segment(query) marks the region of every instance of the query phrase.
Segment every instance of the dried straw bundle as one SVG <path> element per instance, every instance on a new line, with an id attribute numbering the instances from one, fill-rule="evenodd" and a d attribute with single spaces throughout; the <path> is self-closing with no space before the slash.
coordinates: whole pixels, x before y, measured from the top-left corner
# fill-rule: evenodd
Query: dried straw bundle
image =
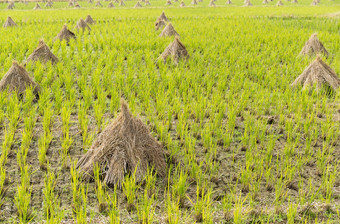
<path id="1" fill-rule="evenodd" d="M 126 174 L 133 173 L 136 169 L 136 179 L 138 182 L 143 179 L 148 167 L 153 167 L 159 176 L 166 176 L 166 168 L 165 155 L 160 144 L 151 136 L 147 127 L 140 119 L 134 117 L 130 112 L 126 103 L 122 99 L 121 104 L 121 111 L 117 118 L 99 135 L 89 150 L 77 163 L 77 167 L 82 173 L 85 180 L 91 179 L 93 176 L 93 170 L 94 164 L 98 164 L 103 174 L 104 182 L 109 185 L 115 184 L 120 186 Z"/>
<path id="2" fill-rule="evenodd" d="M 337 90 L 340 86 L 340 79 L 332 69 L 318 56 L 315 61 L 312 62 L 303 72 L 291 85 L 293 86 L 302 85 L 304 89 L 310 86 L 316 85 L 316 88 L 319 89 L 323 86 L 325 85 L 330 87 L 334 90 Z"/>
<path id="3" fill-rule="evenodd" d="M 28 86 L 30 86 L 34 88 L 33 90 L 36 95 L 40 90 L 40 88 L 38 84 L 34 82 L 32 78 L 31 78 L 26 70 L 16 62 L 13 62 L 11 67 L 1 80 L 0 83 L 0 90 L 2 91 L 7 89 L 8 87 L 8 91 L 12 92 L 13 91 L 17 91 L 18 94 L 23 94 Z"/>

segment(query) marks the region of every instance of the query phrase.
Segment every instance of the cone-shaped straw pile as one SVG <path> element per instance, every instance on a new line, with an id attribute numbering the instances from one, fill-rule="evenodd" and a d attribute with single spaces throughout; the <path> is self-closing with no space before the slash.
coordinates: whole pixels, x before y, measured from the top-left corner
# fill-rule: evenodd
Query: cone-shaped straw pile
<path id="1" fill-rule="evenodd" d="M 159 17 L 160 20 L 169 21 L 164 12 L 162 12 L 162 13 Z"/>
<path id="2" fill-rule="evenodd" d="M 226 4 L 228 5 L 232 4 L 232 1 L 231 0 L 227 0 Z"/>
<path id="3" fill-rule="evenodd" d="M 73 38 L 75 39 L 76 37 L 74 33 L 69 30 L 68 29 L 66 24 L 65 24 L 62 29 L 54 39 L 54 41 L 57 39 L 61 40 L 59 41 L 66 40 L 68 43 L 72 37 Z"/>
<path id="4" fill-rule="evenodd" d="M 103 7 L 103 5 L 99 2 L 101 1 L 96 1 L 98 2 L 94 5 L 97 7 Z"/>
<path id="5" fill-rule="evenodd" d="M 166 4 L 167 6 L 172 5 L 172 2 L 169 0 L 168 0 Z"/>
<path id="6" fill-rule="evenodd" d="M 35 94 L 37 94 L 40 90 L 40 88 L 38 84 L 34 82 L 32 78 L 29 75 L 27 71 L 16 62 L 14 62 L 9 70 L 0 81 L 0 90 L 4 90 L 8 89 L 10 92 L 15 91 L 19 94 L 25 93 L 24 92 L 29 85 L 33 88 Z"/>
<path id="7" fill-rule="evenodd" d="M 10 10 L 14 9 L 15 6 L 13 2 L 11 3 L 9 3 L 7 7 L 8 10 Z"/>
<path id="8" fill-rule="evenodd" d="M 169 23 L 163 30 L 159 36 L 160 37 L 175 36 L 179 36 L 179 35 L 176 31 L 171 23 Z"/>
<path id="9" fill-rule="evenodd" d="M 277 6 L 283 6 L 283 5 L 282 1 L 279 0 L 276 5 Z"/>
<path id="10" fill-rule="evenodd" d="M 87 29 L 89 31 L 91 31 L 91 29 L 87 23 L 82 19 L 80 19 L 77 23 L 75 27 L 77 30 L 77 31 L 82 30 L 83 32 Z"/>
<path id="11" fill-rule="evenodd" d="M 115 7 L 113 3 L 114 2 L 110 2 L 108 5 L 108 8 L 114 8 Z"/>
<path id="12" fill-rule="evenodd" d="M 193 5 L 197 5 L 197 1 L 196 0 L 192 0 L 191 4 Z"/>
<path id="13" fill-rule="evenodd" d="M 4 27 L 8 27 L 17 26 L 17 24 L 13 21 L 11 17 L 8 17 L 3 26 Z"/>
<path id="14" fill-rule="evenodd" d="M 151 136 L 147 127 L 139 118 L 135 118 L 130 112 L 126 103 L 122 99 L 121 104 L 121 111 L 117 118 L 98 136 L 89 150 L 77 163 L 77 167 L 83 175 L 85 180 L 91 179 L 93 176 L 93 170 L 94 164 L 98 164 L 100 168 L 100 172 L 103 174 L 104 182 L 109 185 L 115 184 L 120 186 L 126 174 L 130 174 L 135 172 L 136 181 L 139 182 L 144 178 L 148 167 L 153 167 L 159 176 L 165 176 L 167 168 L 166 169 L 165 155 L 161 145 Z"/>
<path id="15" fill-rule="evenodd" d="M 293 0 L 292 3 L 298 3 L 298 1 L 297 0 Z"/>
<path id="16" fill-rule="evenodd" d="M 93 0 L 88 0 L 88 3 L 93 3 Z"/>
<path id="17" fill-rule="evenodd" d="M 311 55 L 311 56 L 315 54 L 322 53 L 327 57 L 329 53 L 328 52 L 320 41 L 317 36 L 317 33 L 314 33 L 306 43 L 302 50 L 301 49 L 300 55 Z"/>
<path id="18" fill-rule="evenodd" d="M 80 6 L 77 2 L 75 5 L 75 8 L 80 8 Z"/>
<path id="19" fill-rule="evenodd" d="M 268 0 L 263 0 L 263 4 L 268 4 Z"/>
<path id="20" fill-rule="evenodd" d="M 303 72 L 291 85 L 293 86 L 302 85 L 304 89 L 310 86 L 316 85 L 317 89 L 319 89 L 324 85 L 331 87 L 333 90 L 337 90 L 340 86 L 340 79 L 332 69 L 324 62 L 322 60 L 318 55 L 316 59 L 316 60 L 311 63 Z"/>
<path id="21" fill-rule="evenodd" d="M 139 0 L 134 7 L 135 8 L 141 8 L 142 6 L 139 2 Z"/>
<path id="22" fill-rule="evenodd" d="M 165 21 L 159 18 L 158 18 L 156 22 L 155 23 L 155 29 L 156 31 L 165 26 L 166 26 L 166 25 Z"/>
<path id="23" fill-rule="evenodd" d="M 251 4 L 250 0 L 247 0 L 244 5 L 245 6 L 252 6 L 252 2 Z"/>
<path id="24" fill-rule="evenodd" d="M 145 2 L 145 6 L 150 6 L 151 5 L 149 1 L 150 0 L 146 0 Z"/>
<path id="25" fill-rule="evenodd" d="M 183 1 L 180 3 L 180 7 L 185 7 L 186 6 L 184 2 Z"/>
<path id="26" fill-rule="evenodd" d="M 90 24 L 95 24 L 95 22 L 90 15 L 86 15 L 88 16 L 85 18 L 85 21 L 86 23 L 92 25 Z"/>
<path id="27" fill-rule="evenodd" d="M 318 5 L 318 1 L 314 0 L 313 0 L 311 4 L 311 6 L 314 6 Z"/>
<path id="28" fill-rule="evenodd" d="M 164 62 L 164 64 L 169 56 L 170 56 L 173 58 L 173 62 L 176 64 L 178 64 L 180 58 L 187 59 L 189 58 L 189 55 L 185 47 L 180 41 L 178 37 L 176 36 L 174 41 L 169 45 L 159 57 L 158 60 L 163 60 Z"/>
<path id="29" fill-rule="evenodd" d="M 54 3 L 50 1 L 46 3 L 45 6 L 47 8 L 51 8 L 53 4 Z"/>
<path id="30" fill-rule="evenodd" d="M 34 10 L 41 9 L 40 5 L 39 4 L 38 2 L 34 8 L 33 7 Z"/>
<path id="31" fill-rule="evenodd" d="M 57 57 L 50 51 L 49 47 L 45 44 L 43 40 L 39 40 L 39 45 L 27 59 L 27 62 L 32 61 L 36 61 L 41 60 L 39 61 L 46 62 L 51 61 L 53 64 L 58 62 L 59 61 Z"/>
<path id="32" fill-rule="evenodd" d="M 208 6 L 211 7 L 216 7 L 216 6 L 213 0 L 211 0 Z"/>

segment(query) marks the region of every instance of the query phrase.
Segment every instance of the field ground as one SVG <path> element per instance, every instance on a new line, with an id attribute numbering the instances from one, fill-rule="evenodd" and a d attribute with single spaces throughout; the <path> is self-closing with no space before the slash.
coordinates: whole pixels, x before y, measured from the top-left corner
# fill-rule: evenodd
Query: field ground
<path id="1" fill-rule="evenodd" d="M 228 7 L 223 0 L 216 0 L 217 8 L 208 8 L 206 0 L 194 7 L 186 0 L 187 8 L 179 8 L 180 1 L 169 7 L 157 0 L 149 8 L 131 9 L 136 1 L 126 1 L 126 7 L 117 7 L 113 9 L 95 8 L 93 3 L 79 2 L 81 9 L 69 9 L 66 2 L 55 2 L 53 9 L 31 10 L 36 3 L 16 3 L 16 10 L 6 10 L 7 4 L 0 4 L 0 25 L 10 16 L 19 26 L 0 29 L 0 78 L 8 71 L 14 60 L 23 64 L 42 38 L 61 62 L 56 64 L 28 63 L 25 68 L 42 89 L 38 100 L 21 99 L 5 91 L 0 94 L 0 133 L 2 146 L 0 150 L 0 193 L 5 192 L 0 200 L 0 223 L 23 223 L 32 218 L 31 223 L 73 223 L 114 223 L 113 217 L 119 216 L 123 223 L 139 223 L 145 213 L 144 223 L 166 223 L 172 218 L 178 218 L 178 223 L 318 223 L 340 223 L 340 182 L 339 175 L 340 143 L 340 92 L 305 91 L 289 86 L 315 58 L 298 56 L 306 41 L 315 31 L 330 55 L 322 58 L 339 76 L 340 72 L 340 29 L 339 20 L 340 4 L 336 1 L 322 0 L 318 6 L 309 6 L 311 1 L 301 0 L 297 5 L 283 0 L 284 7 L 275 7 L 276 1 L 264 7 L 259 0 L 251 1 L 256 7 L 241 7 L 244 1 L 236 0 Z M 108 198 L 110 211 L 99 213 L 97 183 L 77 182 L 72 174 L 74 164 L 89 148 L 93 140 L 119 113 L 121 96 L 127 101 L 132 112 L 148 125 L 153 135 L 164 147 L 168 156 L 169 177 L 164 179 L 149 175 L 147 180 L 137 187 L 133 201 L 137 211 L 127 212 L 126 190 L 117 189 L 118 210 Z M 158 57 L 174 38 L 159 38 L 161 30 L 155 31 L 154 23 L 163 10 L 167 15 L 188 51 L 190 58 L 177 64 L 156 62 Z M 85 18 L 89 13 L 96 22 L 89 32 L 76 33 L 77 38 L 68 43 L 53 40 L 65 23 L 72 32 L 79 18 Z M 45 166 L 41 164 L 42 143 L 48 138 Z M 51 201 L 57 214 L 46 215 Z M 113 187 L 106 187 L 106 192 L 112 199 L 115 194 Z M 144 196 L 144 191 L 150 184 L 153 195 Z M 46 194 L 48 179 L 52 184 L 51 192 Z M 82 202 L 77 208 L 76 198 Z"/>

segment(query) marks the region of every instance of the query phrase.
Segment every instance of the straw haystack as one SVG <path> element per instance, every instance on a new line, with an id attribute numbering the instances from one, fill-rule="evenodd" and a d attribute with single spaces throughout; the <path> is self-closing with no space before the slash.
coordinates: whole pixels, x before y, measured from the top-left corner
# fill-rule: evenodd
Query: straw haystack
<path id="1" fill-rule="evenodd" d="M 34 82 L 35 81 L 31 78 L 26 70 L 16 62 L 13 62 L 12 66 L 11 67 L 8 71 L 3 77 L 0 82 L 0 90 L 2 91 L 8 89 L 9 92 L 15 91 L 19 94 L 23 94 L 28 86 L 32 87 L 35 94 L 37 94 L 40 90 L 40 88 L 38 84 Z"/>
<path id="2" fill-rule="evenodd" d="M 69 7 L 73 7 L 74 5 L 74 4 L 71 0 L 68 4 Z"/>
<path id="3" fill-rule="evenodd" d="M 264 4 L 268 4 L 268 0 L 263 0 L 262 4 L 263 3 Z"/>
<path id="4" fill-rule="evenodd" d="M 171 23 L 169 23 L 163 30 L 159 36 L 160 37 L 176 36 L 180 36 L 179 35 L 176 31 Z"/>
<path id="5" fill-rule="evenodd" d="M 196 0 L 192 0 L 191 4 L 193 5 L 197 5 L 197 1 Z"/>
<path id="6" fill-rule="evenodd" d="M 99 2 L 101 1 L 97 1 L 95 5 L 97 7 L 103 7 L 103 5 Z"/>
<path id="7" fill-rule="evenodd" d="M 10 10 L 14 9 L 15 6 L 13 2 L 12 2 L 8 4 L 7 9 Z"/>
<path id="8" fill-rule="evenodd" d="M 125 6 L 125 4 L 123 0 L 121 0 L 119 4 L 119 6 Z"/>
<path id="9" fill-rule="evenodd" d="M 59 41 L 66 40 L 67 42 L 71 41 L 69 40 L 73 38 L 75 39 L 76 37 L 76 35 L 72 32 L 69 30 L 68 29 L 66 24 L 65 24 L 62 29 L 54 39 L 54 41 L 57 39 L 61 40 Z"/>
<path id="10" fill-rule="evenodd" d="M 283 4 L 281 0 L 279 0 L 276 5 L 277 6 L 283 6 Z"/>
<path id="11" fill-rule="evenodd" d="M 211 7 L 216 7 L 216 6 L 213 0 L 211 0 L 208 6 Z"/>
<path id="12" fill-rule="evenodd" d="M 167 6 L 172 5 L 172 4 L 171 0 L 167 0 L 166 5 Z"/>
<path id="13" fill-rule="evenodd" d="M 139 2 L 139 0 L 134 7 L 135 8 L 141 8 L 142 6 Z"/>
<path id="14" fill-rule="evenodd" d="M 53 2 L 52 1 L 48 1 L 45 5 L 46 8 L 51 8 L 53 6 Z"/>
<path id="15" fill-rule="evenodd" d="M 91 3 L 89 4 L 93 3 L 93 0 L 88 0 L 88 3 Z"/>
<path id="16" fill-rule="evenodd" d="M 113 2 L 119 4 L 119 1 L 118 0 L 114 0 Z"/>
<path id="17" fill-rule="evenodd" d="M 156 22 L 155 23 L 155 29 L 156 31 L 159 30 L 159 29 L 164 27 L 165 25 L 166 27 L 166 22 L 163 20 L 159 18 L 158 18 Z"/>
<path id="18" fill-rule="evenodd" d="M 311 4 L 311 6 L 315 6 L 318 5 L 318 2 L 314 0 L 313 0 Z"/>
<path id="19" fill-rule="evenodd" d="M 8 17 L 4 24 L 3 23 L 3 27 L 8 27 L 17 26 L 17 24 L 13 21 L 11 17 Z"/>
<path id="20" fill-rule="evenodd" d="M 150 0 L 146 0 L 145 2 L 145 6 L 150 6 L 151 5 L 149 1 Z"/>
<path id="21" fill-rule="evenodd" d="M 113 3 L 114 2 L 110 2 L 108 5 L 108 8 L 114 8 L 115 7 Z"/>
<path id="22" fill-rule="evenodd" d="M 314 33 L 306 43 L 300 53 L 300 55 L 309 55 L 311 56 L 315 54 L 322 53 L 327 57 L 329 53 L 328 52 L 323 45 L 319 40 L 317 36 L 317 33 Z"/>
<path id="23" fill-rule="evenodd" d="M 227 0 L 226 4 L 228 5 L 232 4 L 232 1 L 231 0 Z"/>
<path id="24" fill-rule="evenodd" d="M 180 3 L 180 7 L 185 7 L 186 6 L 184 2 L 183 1 Z"/>
<path id="25" fill-rule="evenodd" d="M 84 32 L 87 28 L 88 31 L 91 31 L 91 29 L 87 23 L 82 19 L 80 19 L 77 23 L 75 27 L 75 29 L 79 32 L 80 30 Z"/>
<path id="26" fill-rule="evenodd" d="M 85 18 L 85 21 L 86 23 L 92 25 L 90 24 L 95 24 L 95 22 L 90 15 L 86 15 L 88 16 Z"/>
<path id="27" fill-rule="evenodd" d="M 45 63 L 49 61 L 51 61 L 53 64 L 58 62 L 59 61 L 57 57 L 50 51 L 49 47 L 45 44 L 43 40 L 40 40 L 39 43 L 38 47 L 34 50 L 32 54 L 28 57 L 26 61 L 28 62 L 31 61 L 37 61 L 39 60 Z"/>
<path id="28" fill-rule="evenodd" d="M 33 9 L 36 10 L 41 9 L 40 5 L 39 4 L 38 2 Z"/>
<path id="29" fill-rule="evenodd" d="M 93 178 L 93 172 L 94 164 L 98 164 L 105 183 L 109 185 L 117 185 L 120 187 L 124 179 L 125 175 L 130 174 L 135 172 L 136 181 L 138 182 L 142 181 L 147 171 L 148 167 L 153 167 L 159 176 L 165 176 L 167 171 L 167 167 L 165 159 L 165 154 L 160 144 L 151 136 L 147 126 L 138 118 L 134 117 L 129 110 L 127 105 L 122 99 L 121 104 L 121 111 L 117 118 L 98 136 L 89 150 L 78 162 L 76 166 L 82 174 L 84 179 L 88 180 Z"/>
<path id="30" fill-rule="evenodd" d="M 297 0 L 293 0 L 292 3 L 298 3 L 298 1 Z"/>
<path id="31" fill-rule="evenodd" d="M 158 19 L 166 21 L 169 21 L 167 17 L 163 11 L 162 13 L 158 18 Z"/>
<path id="32" fill-rule="evenodd" d="M 187 59 L 189 58 L 189 55 L 184 45 L 180 41 L 178 36 L 176 36 L 174 41 L 169 45 L 159 57 L 158 60 L 163 60 L 164 62 L 165 63 L 168 57 L 172 57 L 174 63 L 177 64 L 178 64 L 180 58 Z"/>
<path id="33" fill-rule="evenodd" d="M 250 0 L 246 0 L 244 4 L 244 6 L 252 6 L 252 2 L 251 4 Z"/>
<path id="34" fill-rule="evenodd" d="M 340 86 L 340 79 L 332 69 L 324 62 L 322 60 L 318 55 L 316 59 L 316 60 L 311 63 L 303 72 L 291 85 L 293 86 L 302 85 L 304 89 L 305 88 L 309 86 L 313 86 L 315 85 L 317 89 L 319 89 L 323 86 L 328 86 L 332 88 L 333 90 L 337 90 Z"/>
<path id="35" fill-rule="evenodd" d="M 75 5 L 75 8 L 81 8 L 81 7 L 77 2 Z"/>

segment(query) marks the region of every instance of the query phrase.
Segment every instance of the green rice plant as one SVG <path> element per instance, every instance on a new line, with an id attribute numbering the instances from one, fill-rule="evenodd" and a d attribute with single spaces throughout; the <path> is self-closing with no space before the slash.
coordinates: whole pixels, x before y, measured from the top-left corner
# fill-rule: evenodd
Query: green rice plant
<path id="1" fill-rule="evenodd" d="M 11 98 L 8 99 L 7 110 L 7 118 L 9 122 L 9 128 L 15 131 L 20 121 L 20 112 L 21 104 L 17 96 L 17 94 L 13 94 L 12 93 Z"/>
<path id="2" fill-rule="evenodd" d="M 175 170 L 173 176 L 172 195 L 173 198 L 179 202 L 180 207 L 183 207 L 185 202 L 187 189 L 188 189 L 188 184 L 187 179 L 188 181 L 188 176 L 187 172 L 186 172 L 178 166 Z"/>
<path id="3" fill-rule="evenodd" d="M 44 111 L 44 110 L 49 102 L 50 102 L 50 91 L 49 89 L 46 89 L 42 90 L 39 94 L 38 106 L 39 110 L 38 111 L 40 115 L 43 115 Z"/>
<path id="4" fill-rule="evenodd" d="M 131 175 L 126 175 L 122 184 L 122 189 L 127 201 L 127 205 L 126 208 L 128 212 L 131 212 L 136 210 L 137 208 L 135 205 L 135 200 L 137 196 L 137 191 L 141 185 L 137 184 L 135 174 L 136 174 L 137 166 L 135 170 Z"/>
<path id="5" fill-rule="evenodd" d="M 339 172 L 337 170 L 337 166 L 333 167 L 331 166 L 327 166 L 322 177 L 322 179 L 321 190 L 324 196 L 323 199 L 324 199 L 326 203 L 331 203 L 332 200 L 333 190 L 334 185 Z"/>
<path id="6" fill-rule="evenodd" d="M 106 198 L 105 185 L 102 183 L 101 178 L 100 168 L 98 164 L 95 164 L 94 169 L 94 179 L 96 183 L 96 196 L 97 196 L 99 212 L 102 213 L 103 213 L 107 210 L 108 206 L 106 202 Z"/>
<path id="7" fill-rule="evenodd" d="M 156 197 L 157 195 L 156 189 L 157 191 L 156 185 L 157 175 L 153 168 L 148 168 L 145 177 L 145 186 L 144 188 L 147 193 L 149 197 Z"/>
<path id="8" fill-rule="evenodd" d="M 47 168 L 47 172 L 45 175 L 43 192 L 44 196 L 44 200 L 43 207 L 45 215 L 46 221 L 46 223 L 51 224 L 56 224 L 61 222 L 64 216 L 64 212 L 60 207 L 60 200 L 58 196 L 55 191 L 55 186 L 56 188 L 57 180 L 56 182 L 57 177 L 54 172 L 49 169 L 51 168 Z M 49 165 L 46 166 L 49 167 Z"/>
<path id="9" fill-rule="evenodd" d="M 137 208 L 137 215 L 139 222 L 139 223 L 144 224 L 153 223 L 154 221 L 154 215 L 155 209 L 153 205 L 155 200 L 153 194 L 150 198 L 147 190 L 145 190 L 142 197 L 139 198 L 138 203 L 139 206 Z"/>
<path id="10" fill-rule="evenodd" d="M 76 162 L 75 160 L 70 169 L 71 176 L 72 192 L 73 197 L 72 202 L 73 214 L 73 218 L 76 223 L 86 224 L 87 222 L 87 203 L 88 185 L 86 185 L 80 182 L 80 175 L 78 171 L 76 169 Z"/>
<path id="11" fill-rule="evenodd" d="M 8 128 L 5 128 L 4 133 L 4 139 L 2 145 L 2 152 L 0 156 L 0 165 L 3 166 L 7 163 L 7 157 L 10 150 L 14 142 L 15 130 L 8 130 Z"/>
<path id="12" fill-rule="evenodd" d="M 181 222 L 182 220 L 181 209 L 180 209 L 178 200 L 173 200 L 169 191 L 169 188 L 168 191 L 165 192 L 166 198 L 166 206 L 167 218 L 167 222 L 170 224 L 177 224 Z"/>
<path id="13" fill-rule="evenodd" d="M 242 201 L 241 193 L 235 200 L 235 202 L 233 212 L 233 223 L 238 224 L 240 224 L 244 222 L 246 218 L 246 211 L 244 207 L 244 204 L 247 198 L 244 198 Z"/>
<path id="14" fill-rule="evenodd" d="M 4 166 L 0 166 L 0 208 L 1 208 L 5 201 L 5 195 L 7 188 L 5 187 L 6 179 L 6 171 Z"/>
<path id="15" fill-rule="evenodd" d="M 35 217 L 33 216 L 30 204 L 31 199 L 32 189 L 30 186 L 30 171 L 28 167 L 29 166 L 25 166 L 21 168 L 21 175 L 20 180 L 21 180 L 20 184 L 18 183 L 15 196 L 14 197 L 14 203 L 17 209 L 17 213 L 18 217 L 20 223 L 28 223 Z"/>
<path id="16" fill-rule="evenodd" d="M 288 206 L 287 213 L 287 222 L 288 224 L 292 224 L 296 223 L 296 220 L 295 219 L 297 215 L 297 210 L 298 206 L 297 204 L 293 204 L 291 201 Z"/>
<path id="17" fill-rule="evenodd" d="M 95 101 L 93 105 L 94 114 L 98 130 L 99 133 L 103 128 L 103 124 L 104 124 L 103 120 L 103 116 L 105 111 L 105 105 L 103 108 L 103 104 L 99 101 L 99 99 Z"/>
<path id="18" fill-rule="evenodd" d="M 120 224 L 121 222 L 120 220 L 119 209 L 117 195 L 117 188 L 115 185 L 114 190 L 112 197 L 109 195 L 105 198 L 107 199 L 107 203 L 109 206 L 109 211 L 108 213 L 110 224 Z"/>
<path id="19" fill-rule="evenodd" d="M 196 221 L 196 222 L 213 223 L 213 220 L 211 211 L 210 211 L 212 203 L 211 200 L 211 193 L 212 193 L 211 189 L 206 189 L 204 185 L 201 189 L 198 184 L 197 186 L 196 195 L 197 195 L 196 202 L 194 208 L 194 217 Z"/>

